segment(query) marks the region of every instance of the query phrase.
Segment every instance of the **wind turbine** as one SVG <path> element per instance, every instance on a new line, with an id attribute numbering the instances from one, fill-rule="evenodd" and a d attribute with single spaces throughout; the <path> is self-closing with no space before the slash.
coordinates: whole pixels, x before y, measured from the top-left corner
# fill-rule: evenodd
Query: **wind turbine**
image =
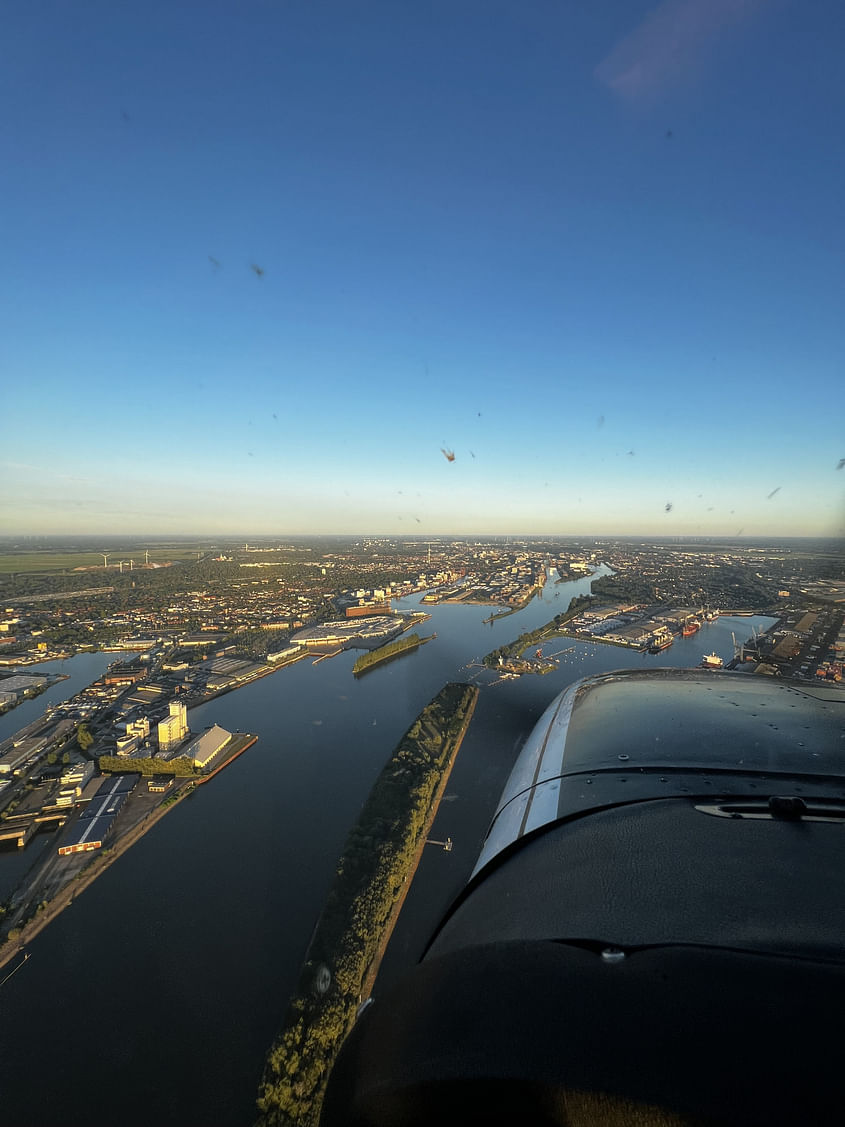
<path id="1" fill-rule="evenodd" d="M 104 561 L 104 570 L 107 566 L 107 563 L 110 553 L 100 553 L 103 555 Z"/>

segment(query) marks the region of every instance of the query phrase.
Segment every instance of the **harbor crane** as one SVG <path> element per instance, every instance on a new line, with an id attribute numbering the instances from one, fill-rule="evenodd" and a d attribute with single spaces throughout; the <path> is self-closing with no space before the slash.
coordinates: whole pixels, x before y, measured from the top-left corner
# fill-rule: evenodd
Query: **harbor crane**
<path id="1" fill-rule="evenodd" d="M 745 662 L 745 641 L 737 641 L 737 637 L 731 629 L 730 635 L 730 639 L 733 643 L 733 657 L 738 657 L 741 662 Z"/>

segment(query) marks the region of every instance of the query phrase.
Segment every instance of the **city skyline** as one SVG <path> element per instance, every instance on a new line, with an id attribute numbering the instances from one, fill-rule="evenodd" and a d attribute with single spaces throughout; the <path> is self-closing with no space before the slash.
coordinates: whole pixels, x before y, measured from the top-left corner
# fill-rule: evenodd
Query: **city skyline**
<path id="1" fill-rule="evenodd" d="M 382 4 L 279 7 L 256 2 L 215 12 L 153 3 L 140 12 L 97 3 L 73 13 L 53 1 L 13 13 L 6 79 L 12 111 L 5 124 L 7 225 L 0 297 L 7 314 L 0 355 L 6 379 L 0 534 L 437 535 L 841 536 L 845 531 L 842 357 L 841 115 L 830 112 L 839 72 L 840 7 L 686 1 L 607 5 L 600 12 L 436 4 L 420 12 Z"/>

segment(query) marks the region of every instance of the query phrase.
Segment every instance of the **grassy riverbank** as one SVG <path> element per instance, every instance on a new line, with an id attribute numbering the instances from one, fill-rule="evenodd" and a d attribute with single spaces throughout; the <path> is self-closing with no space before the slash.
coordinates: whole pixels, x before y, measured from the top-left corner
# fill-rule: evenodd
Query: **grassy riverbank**
<path id="1" fill-rule="evenodd" d="M 448 684 L 420 714 L 399 744 L 372 789 L 358 821 L 349 836 L 327 902 L 314 933 L 284 1027 L 268 1055 L 258 1101 L 262 1124 L 310 1127 L 318 1122 L 325 1082 L 340 1045 L 355 1020 L 357 1008 L 374 977 L 408 882 L 412 877 L 439 798 L 475 706 L 478 690 L 465 684 Z"/>

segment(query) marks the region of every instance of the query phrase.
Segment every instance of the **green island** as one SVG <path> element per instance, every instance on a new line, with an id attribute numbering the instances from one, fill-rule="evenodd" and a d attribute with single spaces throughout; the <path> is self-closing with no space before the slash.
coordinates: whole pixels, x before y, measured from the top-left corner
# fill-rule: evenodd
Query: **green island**
<path id="1" fill-rule="evenodd" d="M 423 710 L 401 740 L 373 786 L 357 822 L 348 837 L 328 899 L 316 927 L 282 1031 L 268 1053 L 258 1101 L 261 1127 L 312 1127 L 318 1123 L 326 1078 L 376 971 L 421 852 L 455 756 L 474 711 L 479 689 L 470 685 L 449 682 Z"/>
<path id="2" fill-rule="evenodd" d="M 357 675 L 369 669 L 406 651 L 414 649 L 430 640 L 432 636 L 422 638 L 415 632 L 362 654 L 353 665 L 352 673 Z"/>
<path id="3" fill-rule="evenodd" d="M 521 634 L 516 640 L 490 652 L 483 657 L 482 661 L 485 666 L 495 668 L 504 664 L 509 668 L 513 665 L 517 665 L 525 650 L 538 643 L 556 637 L 570 636 L 571 632 L 565 629 L 565 624 L 593 601 L 590 595 L 585 596 L 577 596 L 571 600 L 567 611 L 557 615 L 549 622 L 532 631 Z M 520 667 L 513 670 L 517 672 L 538 671 L 534 666 L 529 671 Z"/>

